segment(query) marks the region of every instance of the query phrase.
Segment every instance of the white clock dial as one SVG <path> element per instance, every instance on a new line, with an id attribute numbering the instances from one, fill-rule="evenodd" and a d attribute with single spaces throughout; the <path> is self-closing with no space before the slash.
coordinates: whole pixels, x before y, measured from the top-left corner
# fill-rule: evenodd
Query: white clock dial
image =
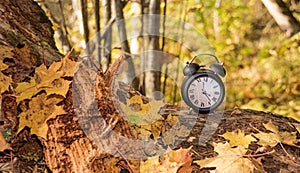
<path id="1" fill-rule="evenodd" d="M 225 95 L 225 89 L 224 85 L 222 81 L 215 73 L 208 71 L 203 71 L 190 76 L 186 77 L 183 82 L 181 89 L 182 97 L 186 104 L 195 110 L 200 113 L 208 113 L 211 111 L 216 109 L 223 102 Z"/>
<path id="2" fill-rule="evenodd" d="M 220 99 L 221 93 L 221 88 L 218 82 L 214 79 L 208 76 L 203 76 L 201 77 L 200 77 L 191 82 L 189 87 L 188 88 L 188 97 L 193 105 L 194 105 L 200 108 L 207 108 L 211 107 L 216 104 L 219 99 Z"/>

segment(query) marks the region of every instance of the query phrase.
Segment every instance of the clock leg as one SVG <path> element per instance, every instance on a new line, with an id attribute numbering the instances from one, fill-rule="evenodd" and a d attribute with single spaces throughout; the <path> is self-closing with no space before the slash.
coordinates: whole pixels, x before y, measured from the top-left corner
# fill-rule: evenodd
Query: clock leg
<path id="1" fill-rule="evenodd" d="M 193 110 L 192 108 L 189 108 L 188 113 L 188 115 L 191 115 Z"/>

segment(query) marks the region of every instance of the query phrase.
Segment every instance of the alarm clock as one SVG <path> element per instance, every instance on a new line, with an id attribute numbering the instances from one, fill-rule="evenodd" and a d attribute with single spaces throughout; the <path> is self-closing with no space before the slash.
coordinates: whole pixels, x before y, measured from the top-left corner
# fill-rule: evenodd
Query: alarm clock
<path id="1" fill-rule="evenodd" d="M 225 78 L 226 72 L 223 66 L 223 63 L 220 63 L 218 59 L 214 54 L 204 54 L 199 54 L 193 57 L 191 61 L 187 63 L 183 70 L 183 73 L 185 77 L 182 83 L 181 90 L 182 97 L 185 103 L 197 112 L 203 114 L 208 113 L 220 106 L 223 101 L 225 97 L 225 87 L 223 82 L 221 78 Z M 212 63 L 208 68 L 207 65 L 200 65 L 193 62 L 196 58 L 201 56 L 209 56 L 213 57 L 216 63 Z"/>

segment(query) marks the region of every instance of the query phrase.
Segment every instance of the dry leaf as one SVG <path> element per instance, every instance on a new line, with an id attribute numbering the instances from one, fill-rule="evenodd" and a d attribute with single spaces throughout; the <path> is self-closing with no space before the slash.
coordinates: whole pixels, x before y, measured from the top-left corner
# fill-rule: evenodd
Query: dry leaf
<path id="1" fill-rule="evenodd" d="M 66 80 L 62 77 L 71 76 L 72 76 L 74 72 L 74 70 L 76 66 L 76 62 L 70 60 L 68 55 L 60 61 L 54 63 L 47 69 L 45 65 L 43 64 L 40 66 L 36 68 L 34 77 L 31 78 L 30 82 L 26 82 L 18 83 L 18 85 L 16 89 L 15 88 L 17 102 L 19 102 L 25 99 L 30 99 L 30 98 L 38 93 L 43 90 L 46 91 L 47 95 L 56 94 L 65 97 L 67 92 L 69 88 L 69 83 L 70 85 L 71 81 Z"/>
<path id="2" fill-rule="evenodd" d="M 60 72 L 62 72 L 62 76 L 65 77 L 71 77 L 75 74 L 74 73 L 76 66 L 76 62 L 70 59 L 70 57 L 72 50 L 71 51 L 66 54 L 68 55 L 65 55 L 65 56 L 61 61 L 53 63 L 49 68 L 49 70 Z"/>
<path id="3" fill-rule="evenodd" d="M 42 65 L 36 68 L 35 76 L 32 78 L 31 79 L 29 83 L 27 82 L 23 82 L 18 84 L 17 88 L 15 89 L 17 102 L 19 102 L 25 99 L 30 99 L 30 98 L 38 93 L 43 90 L 46 90 L 47 93 L 47 89 L 51 88 L 51 84 L 54 80 L 59 79 L 62 75 L 62 73 L 59 73 L 46 68 L 46 67 L 43 63 Z"/>
<path id="4" fill-rule="evenodd" d="M 127 100 L 127 105 L 121 103 L 121 107 L 123 111 L 126 115 L 131 124 L 144 125 L 148 125 L 163 119 L 161 115 L 158 113 L 160 109 L 164 104 L 163 101 L 152 100 L 148 103 L 144 104 L 141 96 L 140 95 L 136 95 L 131 98 Z"/>
<path id="5" fill-rule="evenodd" d="M 163 163 L 160 163 L 159 160 L 159 156 L 155 156 L 157 157 L 152 157 L 145 161 L 142 161 L 140 165 L 140 172 L 155 173 L 176 173 L 179 168 L 182 164 L 174 162 L 170 162 L 169 159 L 165 159 Z"/>
<path id="6" fill-rule="evenodd" d="M 3 74 L 1 71 L 7 68 L 8 66 L 1 61 L 0 62 L 0 94 L 1 94 L 7 90 L 9 86 L 12 82 L 12 81 L 11 77 L 9 77 Z"/>
<path id="7" fill-rule="evenodd" d="M 270 120 L 267 124 L 263 124 L 266 129 L 271 131 L 270 133 L 266 133 L 258 130 L 260 132 L 256 134 L 253 134 L 253 135 L 260 140 L 256 143 L 263 146 L 268 146 L 268 145 L 272 147 L 276 146 L 279 142 L 289 145 L 293 146 L 297 146 L 293 143 L 297 143 L 298 142 L 296 134 L 296 132 L 281 132 L 279 131 L 277 126 L 275 126 Z"/>
<path id="8" fill-rule="evenodd" d="M 4 62 L 3 64 L 3 61 L 0 61 L 0 71 L 4 70 L 9 67 L 8 66 L 8 64 L 7 66 Z"/>
<path id="9" fill-rule="evenodd" d="M 278 133 L 279 131 L 278 132 L 278 127 L 273 124 L 271 120 L 266 124 L 263 124 L 264 127 L 268 130 L 269 130 L 274 133 Z"/>
<path id="10" fill-rule="evenodd" d="M 3 135 L 0 130 L 0 152 L 2 152 L 6 150 L 12 150 L 12 149 L 9 144 L 8 144 L 3 136 Z"/>
<path id="11" fill-rule="evenodd" d="M 203 160 L 195 161 L 194 162 L 201 166 L 203 169 L 203 167 L 207 167 L 216 168 L 216 173 L 250 173 L 254 171 L 255 166 L 248 158 L 244 158 L 244 154 L 245 155 L 247 151 L 244 147 L 240 146 L 236 147 L 237 148 L 232 148 L 229 143 L 225 142 L 227 143 L 215 143 L 214 145 L 214 149 L 218 154 L 218 156 L 211 158 L 207 158 Z"/>
<path id="12" fill-rule="evenodd" d="M 1 45 L 0 48 L 0 58 L 3 57 L 7 57 L 12 58 L 14 54 L 13 55 L 13 51 L 14 49 L 8 46 Z M 1 70 L 1 66 L 0 68 Z"/>
<path id="13" fill-rule="evenodd" d="M 252 142 L 256 141 L 256 139 L 250 135 L 245 135 L 244 132 L 239 129 L 238 130 L 237 132 L 232 131 L 234 132 L 227 132 L 224 134 L 219 136 L 225 137 L 224 138 L 228 140 L 229 140 L 229 144 L 233 147 L 234 146 L 243 146 L 244 148 L 248 148 L 249 144 Z"/>
<path id="14" fill-rule="evenodd" d="M 163 105 L 163 102 L 161 101 L 152 100 L 148 103 L 143 103 L 142 97 L 140 95 L 136 95 L 127 100 L 127 105 L 121 103 L 121 107 L 123 111 L 126 115 L 129 121 L 132 126 L 136 125 L 136 127 L 140 128 L 145 130 L 139 130 L 139 138 L 142 139 L 147 139 L 149 136 L 149 132 L 153 133 L 154 138 L 158 138 L 162 132 L 164 132 L 165 126 L 164 128 L 163 122 L 164 118 L 158 113 L 160 109 Z"/>
<path id="15" fill-rule="evenodd" d="M 177 124 L 173 126 L 170 130 L 163 134 L 162 141 L 163 139 L 164 144 L 169 145 L 174 144 L 176 139 L 176 137 L 187 137 L 189 135 L 190 131 L 188 128 L 184 126 L 179 124 Z"/>
<path id="16" fill-rule="evenodd" d="M 47 99 L 46 94 L 43 93 L 33 98 L 32 99 L 29 103 L 29 108 L 27 111 L 23 112 L 19 115 L 20 120 L 19 121 L 19 126 L 18 133 L 26 126 L 30 128 L 31 128 L 31 134 L 35 134 L 40 137 L 46 139 L 47 132 L 48 130 L 48 126 L 46 122 L 51 118 L 55 118 L 57 115 L 64 114 L 65 112 L 61 106 L 57 106 L 55 105 L 61 101 L 62 100 L 55 97 Z"/>
<path id="17" fill-rule="evenodd" d="M 191 164 L 193 159 L 192 158 L 191 152 L 192 146 L 186 149 L 181 148 L 177 150 L 172 150 L 164 155 L 166 156 L 164 157 L 168 157 L 171 162 L 183 163 L 183 164 L 187 163 Z"/>
<path id="18" fill-rule="evenodd" d="M 184 165 L 185 169 L 188 169 L 190 166 L 191 168 L 192 158 L 190 153 L 191 147 L 187 149 L 186 149 L 172 150 L 165 154 L 161 160 L 160 162 L 159 156 L 149 158 L 149 159 L 145 161 L 141 161 L 140 168 L 140 172 L 155 173 L 176 173 L 180 167 Z"/>

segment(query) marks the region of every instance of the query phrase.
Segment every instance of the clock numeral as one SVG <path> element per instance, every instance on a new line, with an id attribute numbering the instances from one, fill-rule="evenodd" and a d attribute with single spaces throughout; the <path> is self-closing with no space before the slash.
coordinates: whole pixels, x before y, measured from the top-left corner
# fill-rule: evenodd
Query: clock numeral
<path id="1" fill-rule="evenodd" d="M 220 92 L 217 91 L 213 93 L 216 95 L 220 95 Z"/>
<path id="2" fill-rule="evenodd" d="M 201 83 L 201 78 L 198 78 L 197 81 L 199 83 Z"/>
<path id="3" fill-rule="evenodd" d="M 205 77 L 204 80 L 206 82 L 208 82 L 208 77 Z"/>
<path id="4" fill-rule="evenodd" d="M 191 95 L 190 97 L 192 101 L 193 100 L 195 99 L 195 95 Z"/>
<path id="5" fill-rule="evenodd" d="M 216 99 L 218 98 L 214 97 L 211 99 L 215 102 L 218 100 Z"/>
<path id="6" fill-rule="evenodd" d="M 204 103 L 202 101 L 200 107 L 204 107 Z"/>
<path id="7" fill-rule="evenodd" d="M 194 93 L 194 89 L 190 89 L 189 91 L 190 93 Z"/>
<path id="8" fill-rule="evenodd" d="M 211 79 L 210 84 L 215 80 Z"/>
<path id="9" fill-rule="evenodd" d="M 209 105 L 212 105 L 210 104 L 212 103 L 208 102 Z"/>
<path id="10" fill-rule="evenodd" d="M 195 87 L 197 85 L 193 83 L 191 85 Z"/>
<path id="11" fill-rule="evenodd" d="M 213 88 L 216 89 L 214 88 L 218 88 L 218 85 L 215 85 Z"/>
<path id="12" fill-rule="evenodd" d="M 199 101 L 200 100 L 196 100 L 194 103 L 196 104 L 194 105 L 198 105 Z"/>

